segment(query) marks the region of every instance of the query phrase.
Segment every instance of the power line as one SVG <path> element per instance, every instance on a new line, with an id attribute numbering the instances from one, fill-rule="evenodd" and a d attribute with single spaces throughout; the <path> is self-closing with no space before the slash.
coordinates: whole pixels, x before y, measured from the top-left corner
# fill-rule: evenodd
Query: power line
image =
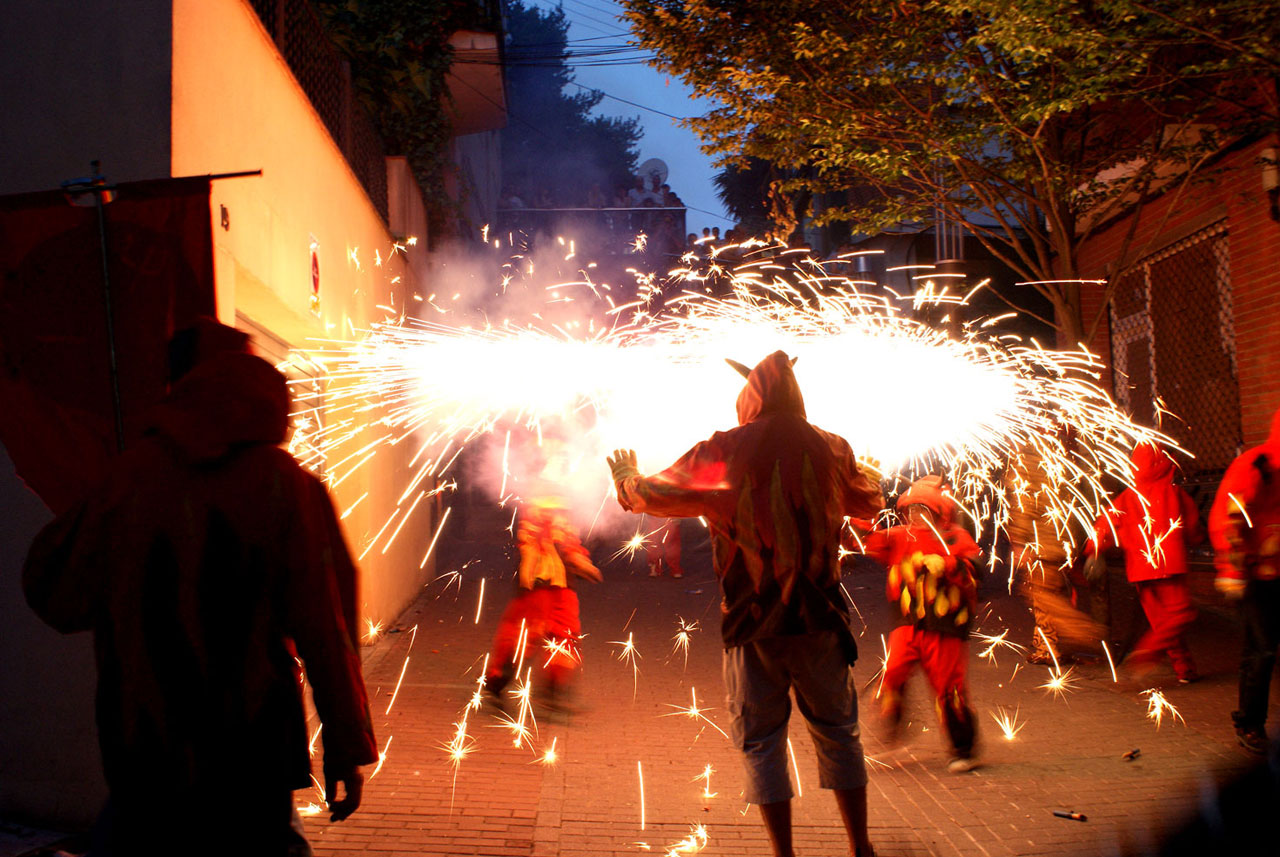
<path id="1" fill-rule="evenodd" d="M 616 96 L 596 87 L 590 87 L 580 84 L 575 81 L 570 81 L 571 84 L 580 88 L 594 92 L 598 92 L 608 98 L 657 114 L 679 121 L 684 121 L 689 117 L 681 117 Z"/>

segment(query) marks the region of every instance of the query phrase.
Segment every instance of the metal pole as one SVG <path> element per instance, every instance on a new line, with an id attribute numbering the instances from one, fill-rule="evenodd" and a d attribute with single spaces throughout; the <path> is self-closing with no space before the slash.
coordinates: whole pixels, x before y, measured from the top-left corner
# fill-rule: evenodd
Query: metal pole
<path id="1" fill-rule="evenodd" d="M 125 445 L 124 438 L 123 416 L 120 389 L 109 272 L 108 251 L 103 193 L 106 189 L 104 180 L 99 187 L 98 183 L 91 189 L 94 194 L 100 244 L 100 254 L 103 282 L 103 291 L 108 349 L 110 378 L 114 411 L 117 451 L 123 451 Z M 100 178 L 97 161 L 92 164 L 96 178 Z"/>

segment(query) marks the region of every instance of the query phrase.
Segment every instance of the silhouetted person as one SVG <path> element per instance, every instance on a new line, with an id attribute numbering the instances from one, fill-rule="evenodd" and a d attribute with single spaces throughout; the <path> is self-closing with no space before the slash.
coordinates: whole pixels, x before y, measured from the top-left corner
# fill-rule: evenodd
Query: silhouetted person
<path id="1" fill-rule="evenodd" d="M 343 820 L 358 808 L 363 788 L 359 766 L 377 761 L 356 637 L 356 574 L 325 487 L 280 447 L 288 427 L 289 398 L 284 377 L 267 362 L 246 352 L 246 335 L 208 319 L 176 336 L 171 346 L 171 392 L 150 416 L 147 436 L 115 461 L 104 482 L 84 501 L 40 532 L 26 561 L 23 582 L 28 602 L 43 620 L 61 632 L 93 631 L 98 672 L 97 715 L 101 753 L 111 799 L 95 834 L 94 854 L 304 854 L 309 851 L 294 822 L 292 790 L 310 787 L 310 764 L 302 692 L 302 664 L 323 726 L 325 789 L 333 820 Z"/>
<path id="2" fill-rule="evenodd" d="M 638 473 L 635 452 L 619 449 L 609 460 L 620 504 L 628 510 L 663 517 L 704 517 L 711 534 L 715 569 L 721 585 L 724 665 L 735 745 L 742 751 L 747 779 L 745 800 L 760 807 L 775 857 L 791 857 L 793 853 L 786 737 L 793 688 L 819 754 L 819 786 L 834 790 L 852 854 L 871 855 L 866 816 L 866 775 L 853 670 L 856 647 L 840 585 L 839 541 L 845 517 L 869 518 L 884 505 L 877 487 L 860 472 L 848 442 L 809 424 L 790 358 L 778 350 L 751 369 L 733 364 L 748 380 L 737 401 L 738 426 L 699 443 L 666 470 L 647 478 Z"/>
<path id="3" fill-rule="evenodd" d="M 1239 677 L 1238 708 L 1231 714 L 1239 743 L 1249 752 L 1261 755 L 1268 750 L 1266 727 L 1270 690 L 1280 642 L 1280 410 L 1275 411 L 1267 441 L 1237 457 L 1224 474 L 1209 515 L 1209 532 L 1215 552 L 1216 588 L 1232 601 L 1239 602 L 1245 632 Z"/>

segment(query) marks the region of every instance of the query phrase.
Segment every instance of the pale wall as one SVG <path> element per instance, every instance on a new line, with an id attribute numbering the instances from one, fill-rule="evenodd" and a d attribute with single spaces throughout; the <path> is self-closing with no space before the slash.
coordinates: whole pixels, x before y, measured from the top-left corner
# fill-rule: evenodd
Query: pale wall
<path id="1" fill-rule="evenodd" d="M 215 181 L 211 195 L 220 317 L 232 324 L 238 311 L 295 348 L 324 348 L 322 340 L 348 337 L 385 315 L 376 305 L 403 306 L 410 279 L 399 257 L 391 257 L 392 236 L 247 2 L 243 0 L 173 0 L 172 173 L 180 175 L 263 169 L 262 177 Z M 426 502 L 387 553 L 375 548 L 361 564 L 363 610 L 370 619 L 388 624 L 415 598 L 433 567 L 418 570 L 418 562 L 433 530 Z M 334 491 L 336 505 L 343 510 L 368 490 L 369 495 L 345 522 L 349 544 L 356 555 L 385 522 L 403 486 L 408 443 L 384 451 Z M 310 244 L 317 242 L 322 284 L 318 315 L 311 312 Z M 230 229 L 219 226 L 221 206 L 229 211 Z"/>

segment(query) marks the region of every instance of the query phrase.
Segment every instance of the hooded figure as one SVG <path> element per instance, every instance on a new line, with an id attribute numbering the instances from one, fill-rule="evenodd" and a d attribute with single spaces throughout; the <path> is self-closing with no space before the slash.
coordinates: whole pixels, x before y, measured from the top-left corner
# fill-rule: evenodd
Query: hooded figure
<path id="1" fill-rule="evenodd" d="M 1271 678 L 1280 641 L 1280 410 L 1276 410 L 1267 442 L 1242 454 L 1230 465 L 1223 477 L 1209 515 L 1209 532 L 1216 554 L 1217 588 L 1233 600 L 1240 600 L 1245 629 L 1245 643 L 1240 670 L 1239 707 L 1232 715 L 1240 744 L 1251 752 L 1262 754 L 1268 749 L 1265 727 Z"/>
<path id="2" fill-rule="evenodd" d="M 913 667 L 919 663 L 935 693 L 936 708 L 954 754 L 948 766 L 953 773 L 973 770 L 976 723 L 969 705 L 966 679 L 969 629 L 977 607 L 976 566 L 981 551 L 969 533 L 955 522 L 957 505 L 941 477 L 933 475 L 918 479 L 898 498 L 897 508 L 908 523 L 873 532 L 863 540 L 864 552 L 888 565 L 886 594 L 898 617 L 898 626 L 890 633 L 882 683 L 878 691 L 887 742 L 896 740 L 903 715 L 903 692 Z"/>
<path id="3" fill-rule="evenodd" d="M 1134 584 L 1150 626 L 1127 659 L 1137 672 L 1142 675 L 1167 652 L 1179 680 L 1185 684 L 1198 677 L 1183 635 L 1197 614 L 1187 591 L 1188 545 L 1203 540 L 1197 508 L 1191 496 L 1173 482 L 1176 466 L 1165 451 L 1150 443 L 1137 444 L 1131 456 L 1134 486 L 1122 492 L 1096 523 L 1094 537 L 1086 546 L 1085 553 L 1099 556 L 1113 545 L 1124 549 L 1127 579 Z"/>
<path id="4" fill-rule="evenodd" d="M 790 843 L 790 780 L 787 772 L 786 727 L 790 709 L 788 691 L 794 688 L 821 757 L 819 784 L 834 791 L 850 832 L 851 848 L 870 854 L 865 815 L 865 773 L 851 665 L 857 653 L 840 589 L 840 534 L 845 517 L 868 518 L 883 506 L 878 490 L 860 471 L 848 442 L 807 422 L 803 400 L 789 357 L 778 350 L 751 369 L 737 402 L 738 426 L 699 443 L 666 470 L 646 478 L 637 471 L 635 452 L 620 450 L 609 460 L 620 504 L 627 510 L 662 517 L 704 517 L 711 535 L 715 570 L 722 588 L 722 637 L 734 739 L 745 755 L 748 784 L 745 799 L 760 806 L 772 841 Z"/>
<path id="5" fill-rule="evenodd" d="M 362 780 L 357 767 L 377 760 L 356 638 L 356 575 L 325 487 L 279 447 L 286 435 L 289 402 L 285 378 L 268 363 L 246 352 L 247 336 L 209 320 L 176 341 L 171 361 L 179 372 L 190 367 L 151 416 L 147 436 L 115 461 L 104 481 L 88 498 L 45 528 L 32 546 L 22 577 L 27 601 L 43 620 L 64 633 L 93 630 L 98 671 L 97 723 L 110 804 L 103 824 L 107 853 L 285 853 L 291 838 L 292 790 L 310 786 L 310 765 L 299 663 L 303 663 L 323 728 L 325 791 L 335 818 L 347 817 L 359 804 Z M 236 810 L 210 829 L 207 810 L 231 798 Z M 340 781 L 347 797 L 336 799 Z"/>

